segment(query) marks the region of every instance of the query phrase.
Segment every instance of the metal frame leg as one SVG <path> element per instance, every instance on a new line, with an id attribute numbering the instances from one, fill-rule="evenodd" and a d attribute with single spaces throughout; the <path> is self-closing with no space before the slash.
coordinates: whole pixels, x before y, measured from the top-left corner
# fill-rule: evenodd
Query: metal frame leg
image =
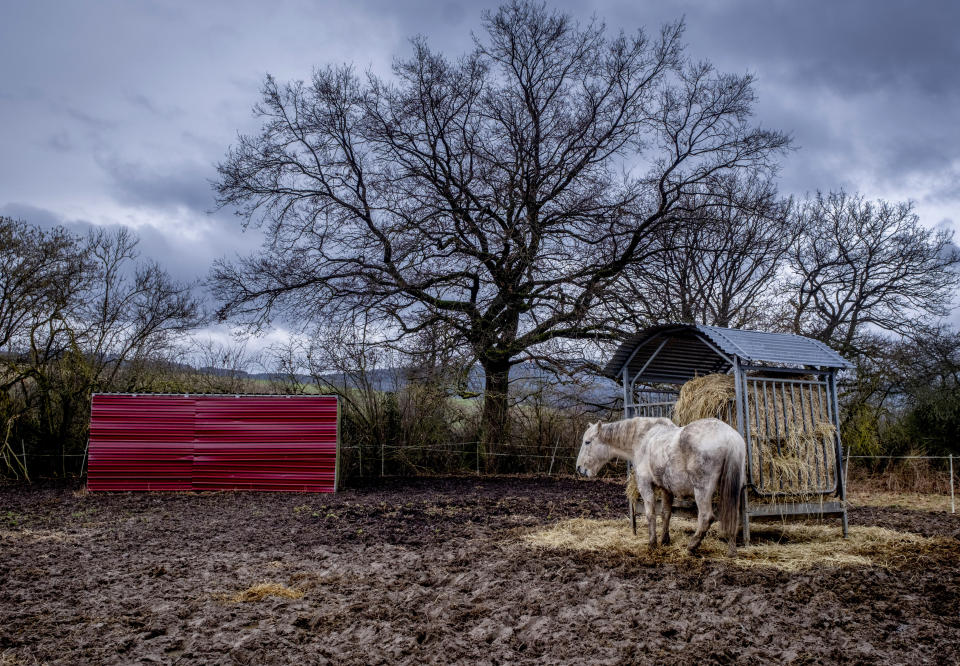
<path id="1" fill-rule="evenodd" d="M 748 497 L 747 492 L 747 488 L 745 487 L 742 492 L 741 511 L 741 522 L 743 541 L 743 546 L 748 546 L 750 542 L 750 523 Z"/>
<path id="2" fill-rule="evenodd" d="M 631 522 L 632 532 L 635 537 L 637 533 L 636 504 L 631 498 L 628 498 L 628 514 Z M 628 461 L 627 464 L 627 481 L 629 484 L 629 479 L 632 472 L 632 463 Z"/>

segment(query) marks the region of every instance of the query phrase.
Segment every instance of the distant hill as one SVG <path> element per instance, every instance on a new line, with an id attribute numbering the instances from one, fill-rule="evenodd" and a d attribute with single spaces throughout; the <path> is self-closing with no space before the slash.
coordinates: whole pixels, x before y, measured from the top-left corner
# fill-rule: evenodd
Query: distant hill
<path id="1" fill-rule="evenodd" d="M 595 405 L 610 405 L 617 401 L 621 390 L 618 384 L 608 379 L 600 377 L 579 377 L 576 384 L 566 382 L 533 364 L 517 364 L 511 370 L 511 384 L 520 393 L 546 390 L 551 401 L 561 405 L 584 402 Z M 394 392 L 408 384 L 411 368 L 383 368 L 370 371 L 368 377 L 374 390 Z M 478 365 L 470 371 L 465 387 L 469 392 L 482 393 L 484 384 L 484 372 Z M 245 374 L 247 378 L 271 381 L 281 380 L 286 377 L 273 373 Z M 323 379 L 333 384 L 344 384 L 345 375 L 338 373 L 323 374 Z M 297 375 L 296 380 L 305 383 L 312 383 L 313 379 L 307 375 Z M 217 368 L 204 369 L 202 371 L 217 374 Z"/>

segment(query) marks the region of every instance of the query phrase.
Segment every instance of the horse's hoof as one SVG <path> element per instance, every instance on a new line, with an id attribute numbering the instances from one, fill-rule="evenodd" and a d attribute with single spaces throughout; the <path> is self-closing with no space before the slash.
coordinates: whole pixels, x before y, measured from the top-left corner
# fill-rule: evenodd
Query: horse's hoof
<path id="1" fill-rule="evenodd" d="M 664 538 L 661 543 L 661 545 L 665 546 L 669 546 L 671 542 L 669 538 Z"/>

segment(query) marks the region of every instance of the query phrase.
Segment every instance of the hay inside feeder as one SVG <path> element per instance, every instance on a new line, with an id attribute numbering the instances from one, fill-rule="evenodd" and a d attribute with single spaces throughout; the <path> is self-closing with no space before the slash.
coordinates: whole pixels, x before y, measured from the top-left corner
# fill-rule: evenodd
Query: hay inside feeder
<path id="1" fill-rule="evenodd" d="M 699 419 L 708 418 L 717 418 L 727 422 L 731 421 L 730 405 L 735 396 L 734 379 L 732 375 L 722 374 L 711 374 L 689 380 L 681 387 L 678 398 L 673 411 L 673 420 L 678 425 L 683 426 Z"/>
<path id="2" fill-rule="evenodd" d="M 788 496 L 797 500 L 807 500 L 819 495 L 837 479 L 836 459 L 833 451 L 835 428 L 830 419 L 825 387 L 811 384 L 797 384 L 783 385 L 779 391 L 775 387 L 748 381 L 746 395 L 751 443 L 751 460 L 755 483 L 762 492 L 774 494 L 766 501 L 778 501 Z M 736 393 L 733 375 L 713 374 L 692 379 L 682 386 L 673 413 L 674 422 L 682 426 L 702 418 L 718 418 L 736 427 L 734 404 Z"/>

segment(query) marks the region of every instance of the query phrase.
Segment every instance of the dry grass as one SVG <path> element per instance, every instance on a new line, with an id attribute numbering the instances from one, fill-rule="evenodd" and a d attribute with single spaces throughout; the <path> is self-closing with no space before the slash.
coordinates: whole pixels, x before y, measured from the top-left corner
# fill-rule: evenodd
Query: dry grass
<path id="1" fill-rule="evenodd" d="M 255 602 L 261 601 L 268 596 L 295 599 L 299 599 L 303 597 L 303 591 L 290 588 L 278 583 L 263 582 L 254 585 L 227 598 L 228 601 L 236 603 Z"/>
<path id="2" fill-rule="evenodd" d="M 625 494 L 628 499 L 634 503 L 638 502 L 640 498 L 635 476 L 632 472 L 627 477 L 627 482 Z"/>
<path id="3" fill-rule="evenodd" d="M 56 542 L 74 542 L 81 538 L 81 534 L 67 532 L 59 530 L 50 530 L 21 528 L 23 529 L 11 530 L 0 529 L 0 539 L 19 540 L 41 542 L 45 541 Z"/>
<path id="4" fill-rule="evenodd" d="M 870 488 L 862 489 L 848 488 L 847 502 L 852 506 L 863 506 L 886 507 L 935 512 L 949 512 L 951 508 L 950 496 L 942 494 L 885 491 Z M 956 502 L 960 505 L 960 497 Z"/>
<path id="5" fill-rule="evenodd" d="M 900 460 L 889 462 L 881 460 L 879 465 L 869 465 L 857 460 L 851 461 L 849 468 L 849 486 L 878 492 L 949 495 L 950 482 L 948 469 L 932 465 L 930 460 L 921 458 Z M 924 451 L 910 451 L 909 455 L 922 455 Z M 956 489 L 960 492 L 960 481 L 954 481 L 958 484 Z"/>
<path id="6" fill-rule="evenodd" d="M 715 526 L 699 548 L 700 555 L 711 558 L 721 558 L 743 568 L 761 567 L 797 571 L 823 566 L 844 567 L 861 566 L 894 568 L 914 564 L 918 556 L 923 555 L 960 560 L 960 544 L 954 539 L 932 538 L 870 526 L 851 526 L 849 539 L 842 539 L 838 520 L 825 523 L 753 524 L 751 546 L 739 548 L 736 559 L 727 560 L 725 543 L 719 541 Z M 640 532 L 634 537 L 626 520 L 595 520 L 582 518 L 563 521 L 522 537 L 523 542 L 530 546 L 547 549 L 628 555 L 649 564 L 692 562 L 686 550 L 686 541 L 696 526 L 693 521 L 675 518 L 671 522 L 671 545 L 652 551 L 646 546 L 646 525 L 642 518 Z"/>

